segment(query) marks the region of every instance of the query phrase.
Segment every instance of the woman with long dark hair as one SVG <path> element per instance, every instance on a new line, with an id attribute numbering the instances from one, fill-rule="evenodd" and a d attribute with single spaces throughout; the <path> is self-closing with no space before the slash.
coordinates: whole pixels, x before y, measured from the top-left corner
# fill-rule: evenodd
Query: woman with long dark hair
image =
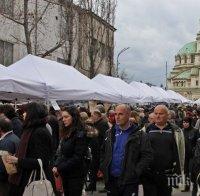
<path id="1" fill-rule="evenodd" d="M 80 115 L 76 107 L 72 106 L 62 108 L 62 117 L 64 133 L 63 137 L 60 143 L 60 147 L 59 154 L 55 163 L 55 167 L 53 168 L 53 172 L 55 176 L 60 175 L 62 179 L 63 187 L 65 196 L 81 196 L 84 182 L 85 174 L 85 156 L 87 152 L 87 142 L 86 137 L 85 128 L 81 120 Z"/>
<path id="2" fill-rule="evenodd" d="M 37 170 L 37 174 L 39 174 L 40 168 L 37 159 L 41 159 L 43 164 L 43 168 L 46 175 L 47 179 L 53 182 L 53 175 L 51 167 L 51 162 L 53 154 L 52 138 L 49 132 L 46 127 L 46 118 L 48 114 L 46 106 L 42 104 L 33 102 L 25 105 L 24 110 L 24 120 L 23 131 L 18 151 L 17 150 L 16 156 L 7 156 L 7 162 L 16 164 L 17 170 L 16 174 L 10 176 L 9 181 L 11 185 L 9 196 L 22 196 L 24 189 L 28 182 L 30 175 L 33 170 Z"/>

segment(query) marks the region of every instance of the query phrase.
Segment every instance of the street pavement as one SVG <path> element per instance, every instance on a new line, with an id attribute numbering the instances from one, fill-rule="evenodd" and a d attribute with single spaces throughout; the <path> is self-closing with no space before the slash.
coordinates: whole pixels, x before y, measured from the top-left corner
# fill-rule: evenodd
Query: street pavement
<path id="1" fill-rule="evenodd" d="M 105 193 L 101 193 L 97 192 L 100 190 L 102 190 L 103 186 L 102 184 L 98 184 L 97 191 L 94 192 L 93 193 L 89 192 L 87 192 L 83 191 L 83 196 L 106 196 L 106 195 Z M 173 194 L 171 195 L 176 196 L 191 196 L 191 192 L 182 192 L 176 189 L 174 189 L 173 192 Z M 140 187 L 139 196 L 143 196 L 142 189 L 141 185 Z"/>
<path id="2" fill-rule="evenodd" d="M 191 196 L 191 192 L 184 192 L 184 193 L 179 191 L 175 191 L 172 195 L 175 196 Z M 97 190 L 96 192 L 91 193 L 89 192 L 82 195 L 84 196 L 106 196 L 106 194 L 100 193 L 99 194 Z M 142 192 L 141 194 L 140 192 L 139 196 L 143 196 Z"/>

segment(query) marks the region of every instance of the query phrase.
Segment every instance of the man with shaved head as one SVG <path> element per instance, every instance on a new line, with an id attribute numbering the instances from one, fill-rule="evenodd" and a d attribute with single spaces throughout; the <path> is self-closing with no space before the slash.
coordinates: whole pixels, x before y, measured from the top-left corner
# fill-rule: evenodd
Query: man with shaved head
<path id="1" fill-rule="evenodd" d="M 149 137 L 154 154 L 154 159 L 146 173 L 143 182 L 144 196 L 171 196 L 173 183 L 170 181 L 169 176 L 172 176 L 176 172 L 180 172 L 182 175 L 182 180 L 184 180 L 184 170 L 185 148 L 184 136 L 181 129 L 168 121 L 169 117 L 169 112 L 168 108 L 164 105 L 157 105 L 154 110 L 154 123 L 150 124 L 147 129 L 147 133 Z"/>
<path id="2" fill-rule="evenodd" d="M 109 191 L 108 196 L 138 196 L 138 189 L 139 179 L 144 170 L 147 168 L 152 160 L 152 152 L 149 140 L 144 132 L 140 131 L 136 125 L 130 122 L 131 110 L 129 106 L 125 104 L 121 104 L 116 107 L 115 112 L 115 117 L 116 123 L 111 129 L 106 132 L 106 136 L 104 142 L 101 155 L 102 156 L 101 163 L 101 168 L 104 174 L 105 181 L 107 185 Z"/>

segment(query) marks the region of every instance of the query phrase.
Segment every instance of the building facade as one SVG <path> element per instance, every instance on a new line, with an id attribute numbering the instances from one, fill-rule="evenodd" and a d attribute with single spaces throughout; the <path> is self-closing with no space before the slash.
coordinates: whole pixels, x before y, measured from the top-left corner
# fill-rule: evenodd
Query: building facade
<path id="1" fill-rule="evenodd" d="M 112 75 L 114 72 L 114 64 L 113 60 L 114 56 L 114 33 L 116 29 L 109 23 L 91 11 L 84 9 L 79 6 L 72 4 L 65 4 L 70 1 L 57 0 L 56 3 L 49 3 L 52 1 L 36 0 L 29 0 L 27 7 L 28 7 L 26 16 L 24 10 L 25 6 L 23 0 L 3 0 L 0 4 L 0 64 L 8 66 L 27 55 L 29 53 L 73 66 L 81 72 L 91 78 L 100 73 L 108 75 Z"/>
<path id="2" fill-rule="evenodd" d="M 196 37 L 196 41 L 191 42 L 184 45 L 179 51 L 175 57 L 175 65 L 170 74 L 168 78 L 168 88 L 177 92 L 181 94 L 187 98 L 194 100 L 200 98 L 200 32 L 199 30 Z"/>

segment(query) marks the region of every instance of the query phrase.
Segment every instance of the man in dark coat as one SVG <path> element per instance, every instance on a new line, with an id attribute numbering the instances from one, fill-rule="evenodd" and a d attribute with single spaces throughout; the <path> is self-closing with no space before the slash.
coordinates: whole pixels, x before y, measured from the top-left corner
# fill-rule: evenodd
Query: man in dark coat
<path id="1" fill-rule="evenodd" d="M 182 178 L 183 184 L 185 184 L 184 179 L 184 174 L 185 152 L 185 142 L 183 133 L 181 129 L 175 125 L 168 122 L 169 112 L 168 108 L 164 105 L 159 105 L 155 107 L 154 112 L 155 117 L 154 119 L 154 123 L 149 125 L 147 128 L 147 133 L 150 140 L 154 155 L 154 158 L 143 179 L 144 196 L 171 196 L 172 190 L 172 186 L 177 186 L 176 181 L 172 176 L 175 174 L 180 173 Z"/>
<path id="2" fill-rule="evenodd" d="M 0 150 L 2 151 L 6 151 L 12 154 L 15 154 L 19 144 L 19 138 L 13 133 L 12 129 L 12 125 L 11 121 L 7 118 L 5 117 L 1 117 L 0 120 Z M 8 176 L 4 165 L 2 159 L 0 161 L 0 196 L 6 196 L 8 193 Z"/>
<path id="3" fill-rule="evenodd" d="M 104 178 L 109 190 L 108 196 L 138 196 L 138 191 L 139 179 L 144 170 L 148 167 L 153 158 L 152 152 L 149 140 L 144 132 L 138 130 L 137 126 L 130 123 L 131 110 L 128 105 L 123 104 L 117 106 L 115 111 L 116 125 L 106 132 L 104 143 L 102 147 L 101 160 L 101 168 L 104 174 Z"/>

